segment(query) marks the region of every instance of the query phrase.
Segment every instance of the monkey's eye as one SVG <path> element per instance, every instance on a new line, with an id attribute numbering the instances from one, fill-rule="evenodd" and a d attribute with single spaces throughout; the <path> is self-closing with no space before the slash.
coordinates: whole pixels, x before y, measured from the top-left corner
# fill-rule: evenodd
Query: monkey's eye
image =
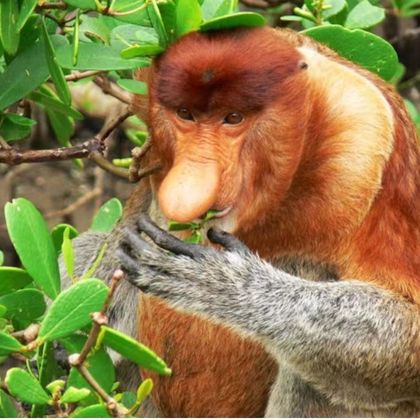
<path id="1" fill-rule="evenodd" d="M 184 120 L 194 120 L 194 118 L 191 112 L 186 108 L 181 108 L 176 111 L 178 117 Z"/>
<path id="2" fill-rule="evenodd" d="M 224 120 L 224 124 L 230 124 L 232 125 L 239 124 L 243 119 L 244 118 L 242 114 L 237 112 L 232 112 L 225 116 Z"/>

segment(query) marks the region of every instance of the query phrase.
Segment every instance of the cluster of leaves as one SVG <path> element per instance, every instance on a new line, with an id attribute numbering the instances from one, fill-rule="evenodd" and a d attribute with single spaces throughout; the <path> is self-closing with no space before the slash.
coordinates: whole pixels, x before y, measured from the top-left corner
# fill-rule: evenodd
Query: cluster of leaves
<path id="1" fill-rule="evenodd" d="M 109 289 L 101 280 L 90 278 L 96 263 L 81 279 L 74 276 L 74 262 L 71 241 L 78 233 L 72 226 L 61 224 L 49 231 L 44 220 L 32 203 L 25 199 L 16 199 L 5 208 L 8 231 L 24 268 L 0 266 L 0 357 L 3 362 L 7 359 L 17 365 L 8 371 L 4 380 L 5 386 L 0 392 L 0 417 L 18 417 L 18 412 L 12 399 L 25 403 L 20 414 L 28 414 L 37 417 L 50 413 L 74 417 L 111 417 L 100 392 L 88 382 L 75 365 L 66 371 L 57 361 L 55 350 L 58 344 L 70 355 L 80 353 L 85 345 L 92 328 L 91 314 L 101 311 L 109 295 Z M 137 394 L 126 392 L 120 393 L 115 378 L 115 368 L 105 348 L 110 348 L 139 365 L 166 376 L 172 372 L 159 357 L 146 347 L 122 333 L 103 325 L 86 360 L 87 369 L 100 389 L 120 404 L 122 410 L 129 415 L 135 413 L 152 388 L 151 380 L 146 380 L 140 385 Z M 95 217 L 91 226 L 91 230 L 110 231 L 121 216 L 122 206 L 118 200 L 112 199 L 103 206 Z M 57 260 L 61 252 L 69 275 L 74 285 L 60 292 L 60 278 Z M 52 300 L 47 309 L 46 300 Z"/>

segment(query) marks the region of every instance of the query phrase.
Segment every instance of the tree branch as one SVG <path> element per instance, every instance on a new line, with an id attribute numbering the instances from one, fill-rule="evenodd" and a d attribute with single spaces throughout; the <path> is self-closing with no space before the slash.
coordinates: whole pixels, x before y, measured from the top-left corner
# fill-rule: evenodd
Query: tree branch
<path id="1" fill-rule="evenodd" d="M 132 96 L 128 93 L 118 87 L 115 83 L 111 82 L 108 78 L 99 76 L 101 77 L 97 77 L 92 81 L 101 88 L 103 92 L 114 97 L 118 99 L 122 102 L 131 105 L 132 100 Z"/>

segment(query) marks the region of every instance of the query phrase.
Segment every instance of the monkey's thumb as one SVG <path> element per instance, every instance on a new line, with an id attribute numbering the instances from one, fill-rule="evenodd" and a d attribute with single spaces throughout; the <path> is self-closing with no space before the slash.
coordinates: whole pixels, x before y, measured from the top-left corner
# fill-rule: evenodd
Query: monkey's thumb
<path id="1" fill-rule="evenodd" d="M 184 161 L 178 163 L 172 168 L 164 179 L 158 191 L 158 199 L 160 208 L 165 217 L 171 220 L 185 223 L 200 217 L 208 211 L 216 201 L 220 180 L 220 170 L 217 162 L 212 162 L 200 163 L 188 161 Z"/>

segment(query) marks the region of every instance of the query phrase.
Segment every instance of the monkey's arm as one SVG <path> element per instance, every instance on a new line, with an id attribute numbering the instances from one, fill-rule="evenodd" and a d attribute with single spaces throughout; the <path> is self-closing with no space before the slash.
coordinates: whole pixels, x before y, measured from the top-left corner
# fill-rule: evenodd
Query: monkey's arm
<path id="1" fill-rule="evenodd" d="M 126 245 L 136 250 L 130 254 L 121 249 L 119 254 L 125 269 L 137 273 L 137 277 L 131 275 L 134 284 L 144 291 L 165 298 L 173 305 L 187 311 L 194 312 L 231 326 L 266 344 L 268 350 L 305 380 L 328 397 L 332 403 L 344 404 L 350 408 L 355 406 L 368 408 L 385 407 L 405 400 L 420 403 L 420 308 L 383 289 L 359 281 L 313 282 L 289 275 L 275 268 L 249 252 L 232 237 L 213 233 L 212 239 L 238 251 L 220 252 L 204 247 L 185 244 L 159 230 L 145 219 L 139 225 L 157 244 L 179 255 L 173 255 L 149 246 L 134 233 L 127 233 Z"/>

